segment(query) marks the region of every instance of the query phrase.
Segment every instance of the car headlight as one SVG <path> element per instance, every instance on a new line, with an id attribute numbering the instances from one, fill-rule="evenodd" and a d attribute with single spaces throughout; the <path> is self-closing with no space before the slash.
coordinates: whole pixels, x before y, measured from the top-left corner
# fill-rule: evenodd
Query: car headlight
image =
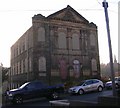
<path id="1" fill-rule="evenodd" d="M 13 96 L 10 92 L 9 96 Z"/>
<path id="2" fill-rule="evenodd" d="M 13 96 L 13 94 L 8 92 L 7 93 L 8 96 Z"/>
<path id="3" fill-rule="evenodd" d="M 9 92 L 7 90 L 7 95 L 9 95 Z"/>
<path id="4" fill-rule="evenodd" d="M 76 88 L 72 89 L 75 90 L 76 90 Z"/>

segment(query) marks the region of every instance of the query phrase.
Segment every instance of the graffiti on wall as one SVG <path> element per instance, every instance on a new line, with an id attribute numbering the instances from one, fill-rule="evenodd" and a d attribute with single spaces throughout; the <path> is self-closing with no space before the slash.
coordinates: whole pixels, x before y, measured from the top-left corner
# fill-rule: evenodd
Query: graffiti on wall
<path id="1" fill-rule="evenodd" d="M 75 59 L 73 62 L 74 73 L 74 77 L 77 78 L 81 77 L 80 76 L 80 62 L 79 61 Z"/>
<path id="2" fill-rule="evenodd" d="M 67 78 L 67 64 L 64 58 L 61 58 L 59 61 L 60 73 L 61 78 L 64 80 Z"/>

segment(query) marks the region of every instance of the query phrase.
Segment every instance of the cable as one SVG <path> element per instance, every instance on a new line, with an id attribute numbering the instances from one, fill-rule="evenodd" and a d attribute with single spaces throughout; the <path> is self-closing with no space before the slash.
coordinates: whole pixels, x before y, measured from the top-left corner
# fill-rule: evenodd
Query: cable
<path id="1" fill-rule="evenodd" d="M 39 10 L 0 10 L 2 12 L 10 12 L 14 11 L 12 12 L 19 11 L 28 11 L 26 12 L 31 11 L 58 11 L 56 10 L 41 10 L 37 9 Z M 98 11 L 103 9 L 77 9 L 75 10 L 82 11 Z"/>
<path id="2" fill-rule="evenodd" d="M 119 1 L 119 0 L 118 1 L 114 2 L 116 1 L 112 2 L 114 1 L 108 1 L 108 3 L 115 5 L 117 5 Z M 101 3 L 97 0 L 98 4 L 100 4 L 102 7 L 102 4 L 103 0 L 101 2 Z M 107 0 L 106 1 L 107 3 Z"/>
<path id="3" fill-rule="evenodd" d="M 103 5 L 97 0 L 98 4 L 101 6 Z"/>
<path id="4" fill-rule="evenodd" d="M 118 12 L 110 9 L 109 11 L 114 13 L 118 13 Z M 103 3 L 101 3 L 97 0 L 98 4 L 102 7 L 103 7 L 102 4 Z M 119 4 L 116 2 L 109 2 L 110 4 L 114 4 L 115 6 L 116 3 Z"/>
<path id="5" fill-rule="evenodd" d="M 36 11 L 40 11 L 38 12 L 43 11 L 54 11 L 54 12 L 58 10 L 0 10 L 0 12 L 16 12 L 20 11 L 25 12 L 31 12 L 34 11 L 32 12 Z M 76 9 L 76 11 L 102 11 L 104 9 Z M 112 10 L 108 10 L 114 13 L 118 13 L 119 12 Z"/>

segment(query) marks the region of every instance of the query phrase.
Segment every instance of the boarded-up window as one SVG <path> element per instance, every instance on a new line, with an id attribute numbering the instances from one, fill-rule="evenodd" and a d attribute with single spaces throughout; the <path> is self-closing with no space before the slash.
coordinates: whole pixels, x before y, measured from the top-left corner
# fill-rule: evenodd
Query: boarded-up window
<path id="1" fill-rule="evenodd" d="M 66 48 L 66 34 L 63 32 L 59 32 L 58 35 L 58 44 L 59 48 Z"/>
<path id="2" fill-rule="evenodd" d="M 21 60 L 20 62 L 19 66 L 20 64 L 19 69 L 20 74 L 21 72 Z"/>
<path id="3" fill-rule="evenodd" d="M 96 59 L 92 59 L 92 71 L 97 71 L 97 64 Z"/>
<path id="4" fill-rule="evenodd" d="M 65 80 L 67 77 L 67 64 L 65 59 L 63 58 L 62 57 L 59 61 L 60 70 L 60 74 L 61 78 Z"/>
<path id="5" fill-rule="evenodd" d="M 90 44 L 91 46 L 95 46 L 96 44 L 95 36 L 96 35 L 92 34 L 90 36 Z"/>
<path id="6" fill-rule="evenodd" d="M 20 62 L 18 62 L 18 74 L 20 74 Z"/>
<path id="7" fill-rule="evenodd" d="M 73 62 L 74 73 L 74 77 L 77 78 L 79 78 L 80 74 L 80 62 L 79 61 L 75 59 Z"/>
<path id="8" fill-rule="evenodd" d="M 23 60 L 21 60 L 21 73 L 23 73 Z"/>
<path id="9" fill-rule="evenodd" d="M 32 67 L 31 56 L 29 59 L 29 71 L 31 72 L 32 71 Z"/>
<path id="10" fill-rule="evenodd" d="M 25 73 L 25 67 L 26 69 L 25 64 L 25 58 L 23 61 L 23 73 Z"/>
<path id="11" fill-rule="evenodd" d="M 45 41 L 45 29 L 42 27 L 41 26 L 38 30 L 38 41 Z"/>
<path id="12" fill-rule="evenodd" d="M 72 48 L 75 49 L 79 49 L 80 45 L 79 47 L 79 38 L 78 34 L 74 33 L 72 36 Z"/>
<path id="13" fill-rule="evenodd" d="M 46 61 L 45 57 L 40 57 L 39 60 L 39 71 L 46 71 Z"/>
<path id="14" fill-rule="evenodd" d="M 25 68 L 26 66 L 25 71 L 26 72 L 28 72 L 28 58 L 25 58 Z"/>
<path id="15" fill-rule="evenodd" d="M 69 49 L 72 49 L 72 38 L 68 38 L 68 41 Z"/>

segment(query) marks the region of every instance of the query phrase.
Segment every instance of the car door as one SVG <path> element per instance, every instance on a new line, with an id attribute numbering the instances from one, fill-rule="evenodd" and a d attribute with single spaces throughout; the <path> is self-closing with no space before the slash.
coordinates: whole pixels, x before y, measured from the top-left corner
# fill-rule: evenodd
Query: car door
<path id="1" fill-rule="evenodd" d="M 93 90 L 97 90 L 99 85 L 100 85 L 98 80 L 93 80 L 92 89 Z"/>
<path id="2" fill-rule="evenodd" d="M 24 98 L 27 99 L 35 98 L 36 96 L 36 88 L 34 83 L 29 83 L 24 89 Z"/>
<path id="3" fill-rule="evenodd" d="M 87 91 L 91 91 L 92 87 L 92 80 L 89 80 L 85 82 L 83 86 L 84 86 L 84 89 L 87 93 Z"/>
<path id="4" fill-rule="evenodd" d="M 35 84 L 36 88 L 36 92 L 37 96 L 35 97 L 44 97 L 48 91 L 47 90 L 46 85 L 39 82 L 38 82 Z"/>

